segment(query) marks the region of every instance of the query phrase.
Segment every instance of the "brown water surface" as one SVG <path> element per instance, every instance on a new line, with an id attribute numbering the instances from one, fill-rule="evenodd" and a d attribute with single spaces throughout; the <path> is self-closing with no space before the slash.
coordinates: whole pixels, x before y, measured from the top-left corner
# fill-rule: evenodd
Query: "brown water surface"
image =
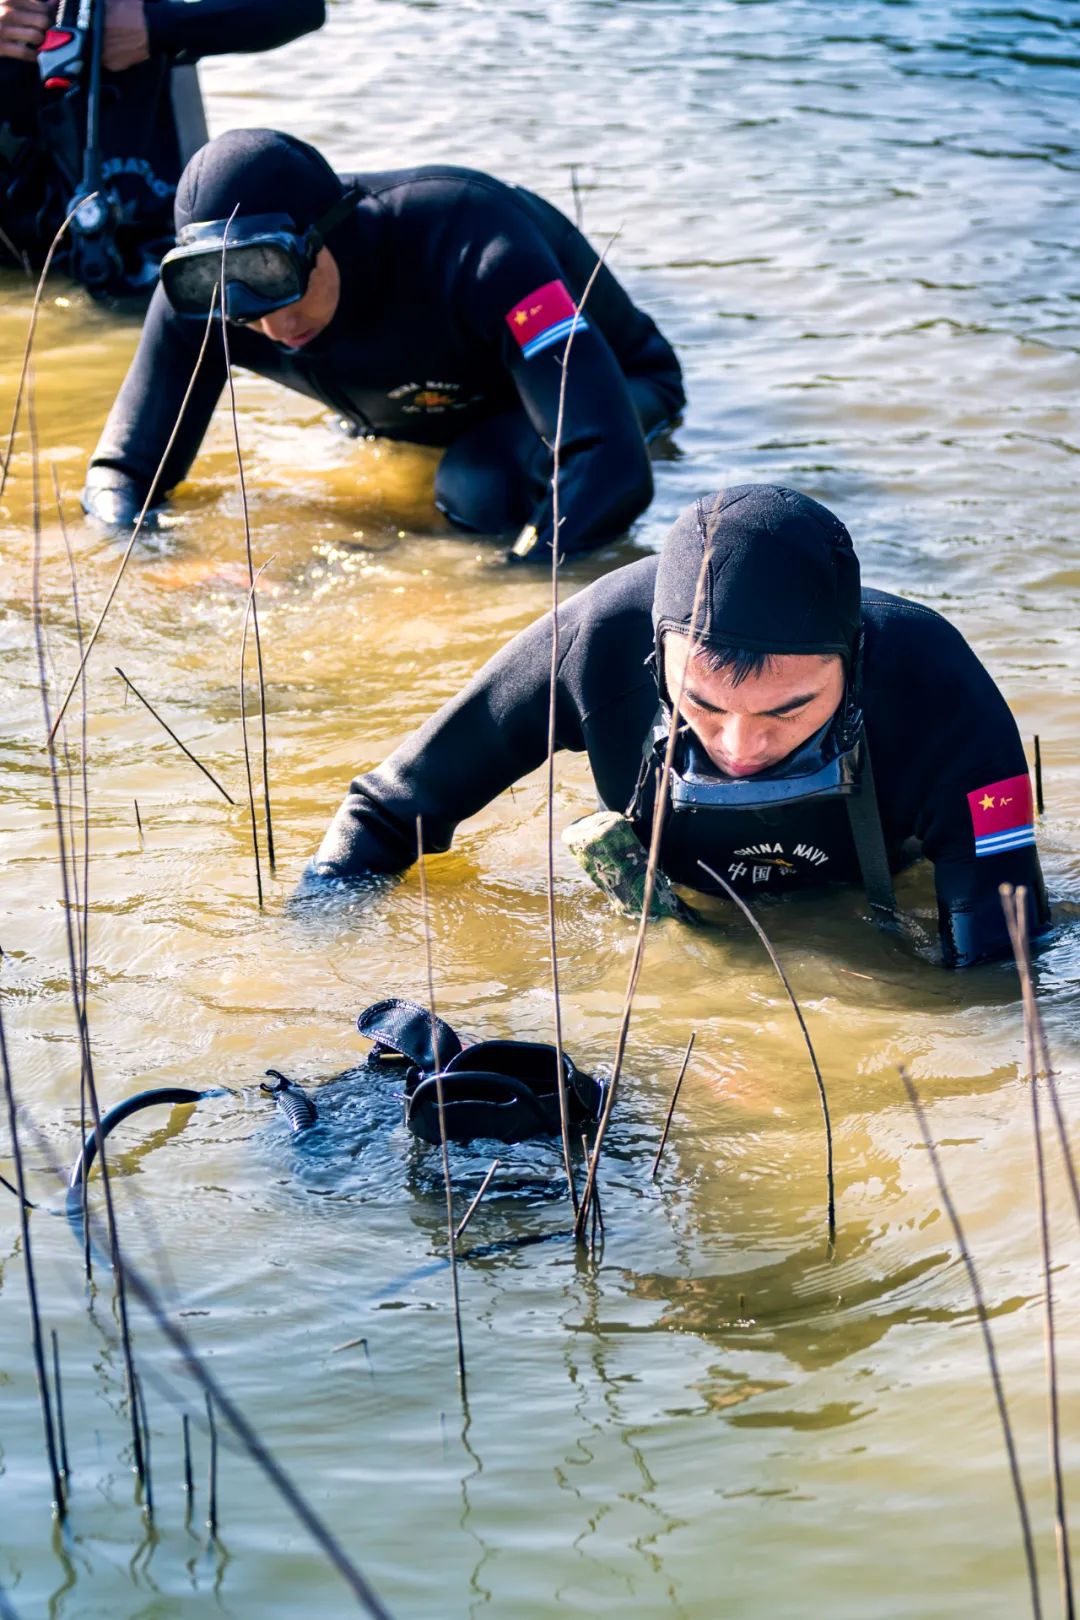
<path id="1" fill-rule="evenodd" d="M 327 1129 L 296 1144 L 255 1089 L 268 1065 L 315 1083 L 360 1060 L 355 1013 L 381 994 L 423 995 L 423 929 L 415 874 L 378 899 L 296 911 L 287 899 L 351 775 L 386 752 L 546 603 L 545 579 L 504 569 L 495 546 L 449 533 L 431 504 L 431 454 L 335 438 L 314 406 L 242 376 L 238 399 L 262 595 L 278 872 L 256 910 L 240 741 L 238 678 L 245 570 L 235 465 L 222 413 L 160 536 L 136 552 L 89 670 L 90 1019 L 104 1099 L 167 1083 L 229 1085 L 237 1096 L 129 1126 L 114 1159 L 125 1233 L 201 1351 L 399 1617 L 602 1615 L 854 1620 L 1026 1613 L 1026 1584 L 1001 1440 L 964 1273 L 896 1074 L 905 1062 L 921 1087 L 991 1303 L 1052 1612 L 1053 1564 L 1030 1125 L 1014 979 L 1006 968 L 950 976 L 871 930 L 857 894 L 766 912 L 813 1031 L 833 1106 L 839 1198 L 838 1252 L 826 1254 L 821 1116 L 797 1026 L 757 942 L 740 923 L 706 935 L 667 922 L 652 929 L 603 1187 L 607 1245 L 593 1268 L 565 1240 L 486 1252 L 462 1268 L 470 1419 L 456 1388 L 439 1166 L 404 1134 L 391 1079 L 326 1093 Z M 692 401 L 650 511 L 627 541 L 565 571 L 566 592 L 654 547 L 683 503 L 728 481 L 782 479 L 831 504 L 851 526 L 868 581 L 939 607 L 969 636 L 1046 758 L 1047 809 L 1039 839 L 1059 926 L 1037 969 L 1066 1109 L 1080 1109 L 1080 750 L 1076 738 L 1080 283 L 1080 37 L 1070 4 L 560 0 L 555 4 L 338 4 L 325 31 L 270 57 L 204 64 L 211 126 L 278 124 L 314 140 L 344 169 L 443 159 L 489 168 L 570 206 L 572 165 L 596 241 L 620 227 L 614 267 L 680 348 Z M 249 1461 L 223 1452 L 220 1548 L 205 1549 L 205 1438 L 197 1421 L 198 1501 L 186 1531 L 179 1462 L 180 1411 L 201 1405 L 175 1354 L 136 1316 L 149 1405 L 159 1514 L 149 1536 L 134 1502 L 114 1320 L 104 1279 L 87 1316 L 72 1236 L 46 1209 L 33 1217 L 47 1323 L 60 1331 L 74 1480 L 70 1529 L 53 1533 L 32 1377 L 17 1226 L 0 1203 L 0 1580 L 22 1617 L 340 1616 L 356 1611 L 339 1580 Z M 29 455 L 22 437 L 0 517 L 2 605 L 0 984 L 18 1094 L 64 1163 L 76 1150 L 78 1073 L 32 635 Z M 429 869 L 435 980 L 443 1015 L 473 1033 L 549 1036 L 543 781 L 532 777 L 469 824 Z M 51 285 L 35 353 L 42 454 L 62 485 L 85 617 L 104 599 L 117 551 L 82 523 L 74 497 L 138 329 Z M 566 1046 L 586 1068 L 610 1065 L 634 936 L 558 848 L 557 903 Z M 476 1245 L 566 1229 L 568 1213 L 555 1150 L 514 1149 L 470 1230 Z M 1078 1238 L 1057 1156 L 1051 1153 L 1066 1454 L 1076 1495 L 1080 1396 Z M 60 530 L 47 502 L 42 585 L 55 697 L 73 667 L 76 633 Z M 0 403 L 12 400 L 30 293 L 11 275 L 0 288 Z M 237 798 L 230 809 L 125 694 L 119 663 Z M 698 1045 L 658 1182 L 647 1172 L 689 1030 Z M 559 760 L 557 823 L 592 806 L 582 763 Z M 481 1149 L 452 1155 L 460 1209 L 488 1166 Z M 903 897 L 930 919 L 932 885 L 915 872 Z"/>

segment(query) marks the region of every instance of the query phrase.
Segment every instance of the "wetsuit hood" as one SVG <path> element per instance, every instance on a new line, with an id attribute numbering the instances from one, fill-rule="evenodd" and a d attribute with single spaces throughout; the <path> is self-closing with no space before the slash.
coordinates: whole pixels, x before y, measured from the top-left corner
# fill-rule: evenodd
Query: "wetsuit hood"
<path id="1" fill-rule="evenodd" d="M 229 131 L 204 145 L 186 167 L 178 185 L 174 213 L 177 232 L 191 223 L 227 219 L 237 207 L 240 215 L 284 214 L 291 217 L 300 231 L 306 230 L 341 198 L 347 187 L 317 150 L 292 136 L 266 128 Z M 326 239 L 333 248 L 334 231 Z"/>
<path id="2" fill-rule="evenodd" d="M 860 568 L 848 531 L 835 515 L 811 498 L 778 485 L 738 485 L 697 501 L 682 512 L 663 543 L 656 577 L 653 607 L 658 677 L 662 681 L 662 638 L 668 630 L 694 634 L 706 645 L 780 654 L 841 654 L 851 669 L 858 647 L 861 613 Z M 691 624 L 698 581 L 707 556 L 696 626 Z"/>

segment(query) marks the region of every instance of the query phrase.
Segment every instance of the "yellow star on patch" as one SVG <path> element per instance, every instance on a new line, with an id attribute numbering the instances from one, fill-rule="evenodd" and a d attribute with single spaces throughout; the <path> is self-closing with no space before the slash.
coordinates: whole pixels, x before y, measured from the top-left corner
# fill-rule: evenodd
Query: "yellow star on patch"
<path id="1" fill-rule="evenodd" d="M 995 801 L 993 797 L 985 793 L 980 801 L 980 808 L 986 811 L 994 807 Z"/>
<path id="2" fill-rule="evenodd" d="M 520 326 L 528 320 L 528 314 L 524 311 L 518 311 L 513 317 L 516 324 Z"/>

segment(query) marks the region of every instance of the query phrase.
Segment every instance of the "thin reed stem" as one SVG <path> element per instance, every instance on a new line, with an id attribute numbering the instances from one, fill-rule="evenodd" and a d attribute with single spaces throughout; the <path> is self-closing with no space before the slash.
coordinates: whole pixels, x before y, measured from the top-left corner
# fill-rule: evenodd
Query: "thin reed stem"
<path id="1" fill-rule="evenodd" d="M 786 991 L 802 1032 L 817 1086 L 824 1124 L 826 1149 L 827 1213 L 828 1240 L 831 1247 L 835 1242 L 836 1230 L 834 1164 L 832 1127 L 825 1084 L 805 1020 L 789 979 L 764 929 L 750 908 L 727 881 L 704 862 L 698 859 L 697 865 L 715 881 L 742 912 L 760 939 Z"/>
<path id="2" fill-rule="evenodd" d="M 1000 891 L 1021 987 L 1025 1024 L 1034 1039 L 1039 1071 L 1045 1079 L 1075 1214 L 1080 1225 L 1080 1185 L 1045 1030 L 1034 985 L 1027 920 L 1027 890 L 1021 887 L 1015 891 L 1018 905 L 1022 903 L 1024 910 L 1024 926 L 1022 930 L 1012 927 L 1008 902 L 1011 885 L 1001 885 Z"/>
<path id="3" fill-rule="evenodd" d="M 1001 885 L 1001 897 L 1014 954 L 1022 969 L 1025 1030 L 1036 1178 L 1036 1203 L 1042 1263 L 1044 1295 L 1044 1347 L 1046 1364 L 1049 1416 L 1049 1449 L 1054 1488 L 1055 1539 L 1062 1604 L 1066 1620 L 1073 1620 L 1075 1614 L 1061 1445 L 1059 1386 L 1047 1182 L 1040 1113 L 1037 1042 L 1034 1018 L 1029 1011 L 1028 1001 L 1035 1002 L 1031 987 L 1027 919 L 1027 891 L 1022 885 L 1013 891 L 1010 885 Z"/>
<path id="4" fill-rule="evenodd" d="M 51 727 L 41 595 L 41 513 L 39 463 L 33 376 L 30 372 L 27 399 L 31 454 L 32 494 L 32 614 L 38 666 L 38 675 L 57 838 L 69 980 L 80 1047 L 81 1068 L 93 1119 L 106 1208 L 111 1257 L 114 1273 L 127 1396 L 132 1428 L 133 1457 L 140 1482 L 143 1478 L 142 1446 L 136 1404 L 135 1373 L 117 1228 L 94 1073 L 86 1005 L 80 994 L 80 973 L 73 925 L 65 821 L 54 741 L 55 727 Z"/>
<path id="5" fill-rule="evenodd" d="M 1039 734 L 1034 734 L 1034 755 L 1036 802 L 1037 813 L 1042 816 L 1045 810 L 1041 746 Z"/>
<path id="6" fill-rule="evenodd" d="M 436 1088 L 440 1133 L 440 1149 L 446 1201 L 448 1242 L 456 1338 L 458 1374 L 463 1399 L 466 1394 L 466 1373 L 461 1314 L 452 1188 L 445 1123 L 445 1109 L 434 984 L 433 961 L 423 840 L 422 816 L 417 816 L 416 821 L 418 870 L 421 895 L 421 911 L 425 948 L 428 994 L 436 1072 Z"/>
<path id="7" fill-rule="evenodd" d="M 125 1284 L 178 1355 L 187 1370 L 225 1418 L 245 1451 L 268 1479 L 374 1620 L 391 1620 L 391 1616 L 334 1536 L 263 1442 L 247 1418 L 243 1415 L 143 1274 L 123 1257 L 119 1257 Z M 51 1154 L 50 1145 L 30 1116 L 19 1110 L 52 1174 L 63 1184 L 67 1178 Z M 102 1235 L 96 1217 L 91 1216 L 99 1241 Z M 161 1383 L 151 1371 L 151 1382 Z"/>
<path id="8" fill-rule="evenodd" d="M 651 1169 L 651 1178 L 655 1179 L 659 1165 L 668 1137 L 674 1111 L 688 1066 L 696 1038 L 696 1031 L 692 1031 L 686 1047 L 670 1101 L 661 1136 Z"/>
<path id="9" fill-rule="evenodd" d="M 83 677 L 89 659 L 116 594 L 151 504 L 183 420 L 200 371 L 207 348 L 217 299 L 217 290 L 215 286 L 199 352 L 176 419 L 138 517 L 120 560 L 114 579 L 63 700 L 47 737 L 47 744 L 52 745 L 57 730 L 64 717 L 77 685 Z"/>
<path id="10" fill-rule="evenodd" d="M 235 801 L 216 777 L 193 753 L 151 704 L 119 666 L 114 666 L 116 672 L 133 694 L 148 711 L 182 752 L 211 783 L 230 805 L 235 805 Z"/>
<path id="11" fill-rule="evenodd" d="M 189 1414 L 185 1411 L 182 1415 L 183 1482 L 183 1490 L 190 1499 L 194 1491 Z"/>
<path id="12" fill-rule="evenodd" d="M 500 1166 L 500 1161 L 497 1157 L 492 1163 L 485 1175 L 478 1190 L 454 1232 L 455 1246 L 460 1240 L 482 1200 Z"/>
<path id="13" fill-rule="evenodd" d="M 211 1538 L 216 1540 L 218 1532 L 218 1507 L 217 1484 L 218 1458 L 218 1438 L 211 1394 L 208 1388 L 205 1392 L 205 1404 L 210 1440 L 208 1471 L 208 1500 L 207 1523 Z"/>
<path id="14" fill-rule="evenodd" d="M 62 1520 L 67 1513 L 67 1501 L 58 1453 L 52 1406 L 46 1370 L 40 1311 L 27 1205 L 25 1175 L 18 1130 L 17 1112 L 9 1063 L 2 1010 L 0 1005 L 0 1054 L 19 1203 L 20 1232 L 24 1258 L 31 1329 L 31 1342 L 43 1424 L 46 1450 L 52 1485 L 54 1510 Z"/>
<path id="15" fill-rule="evenodd" d="M 240 662 L 240 701 L 243 747 L 255 869 L 258 904 L 260 911 L 263 907 L 263 889 L 249 740 L 247 724 L 245 687 L 245 671 L 247 636 L 249 618 L 254 602 L 259 578 L 272 559 L 267 559 L 251 581 L 244 612 Z"/>
<path id="16" fill-rule="evenodd" d="M 599 1162 L 621 1076 L 635 995 L 644 955 L 646 933 L 658 869 L 663 828 L 668 800 L 671 772 L 688 669 L 694 650 L 698 619 L 711 552 L 703 545 L 703 554 L 695 589 L 690 620 L 691 639 L 675 699 L 665 754 L 656 789 L 640 919 L 616 1043 L 615 1059 L 594 1141 L 575 1229 L 578 1243 L 584 1242 L 585 1224 L 593 1194 Z M 658 679 L 663 682 L 665 673 L 660 669 Z"/>
<path id="17" fill-rule="evenodd" d="M 61 1472 L 66 1483 L 70 1476 L 70 1469 L 67 1443 L 58 1337 L 56 1330 L 51 1330 L 51 1338 L 53 1373 L 53 1386 L 56 1409 L 56 1429 L 58 1441 Z"/>
<path id="18" fill-rule="evenodd" d="M 1020 1525 L 1034 1620 L 1041 1620 L 1042 1614 L 1035 1547 L 1014 1437 L 988 1313 L 978 1273 L 955 1205 L 950 1194 L 939 1153 L 930 1132 L 924 1109 L 915 1086 L 905 1068 L 901 1065 L 899 1073 L 930 1159 L 936 1183 L 964 1265 L 977 1313 L 1004 1441 Z"/>
<path id="19" fill-rule="evenodd" d="M 240 207 L 236 204 L 223 232 L 221 268 L 222 308 L 221 330 L 230 405 L 230 410 L 242 508 L 246 557 L 251 598 L 250 605 L 253 626 L 258 678 L 260 710 L 262 779 L 268 862 L 272 876 L 276 866 L 269 786 L 267 718 L 264 671 L 260 629 L 255 594 L 256 574 L 254 569 L 246 481 L 240 443 L 234 381 L 228 337 L 226 262 L 228 230 Z"/>
<path id="20" fill-rule="evenodd" d="M 144 1478 L 145 1482 L 144 1495 L 144 1508 L 147 1520 L 152 1522 L 154 1517 L 154 1504 L 152 1480 L 150 1431 L 142 1379 L 136 1378 L 136 1390 L 143 1443 Z"/>
<path id="21" fill-rule="evenodd" d="M 80 200 L 71 210 L 61 224 L 51 242 L 37 283 L 28 326 L 15 402 L 0 477 L 0 498 L 4 492 L 10 467 L 22 400 L 29 372 L 32 350 L 38 317 L 46 280 L 58 246 L 78 208 L 98 195 L 95 191 L 92 196 Z"/>
<path id="22" fill-rule="evenodd" d="M 571 1201 L 576 1215 L 578 1208 L 578 1197 L 571 1156 L 569 1117 L 563 1047 L 555 904 L 555 866 L 554 843 L 556 720 L 559 640 L 559 603 L 558 570 L 560 561 L 559 538 L 562 520 L 560 510 L 560 477 L 569 359 L 582 312 L 604 260 L 602 254 L 592 271 L 577 305 L 560 364 L 561 370 L 556 425 L 552 449 L 551 631 L 546 777 L 547 912 L 557 1072 L 556 1079 L 563 1160 Z"/>

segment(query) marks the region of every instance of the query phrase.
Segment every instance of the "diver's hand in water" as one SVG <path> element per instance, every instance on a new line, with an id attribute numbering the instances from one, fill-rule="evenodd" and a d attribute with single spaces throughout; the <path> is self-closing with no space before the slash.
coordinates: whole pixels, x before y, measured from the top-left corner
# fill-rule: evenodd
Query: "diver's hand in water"
<path id="1" fill-rule="evenodd" d="M 37 53 L 53 20 L 56 4 L 49 0 L 0 0 L 0 57 L 31 63 L 35 62 Z"/>
<path id="2" fill-rule="evenodd" d="M 120 72 L 149 59 L 150 53 L 145 11 L 143 0 L 108 0 L 106 8 L 102 54 L 103 65 L 109 72 Z"/>
<path id="3" fill-rule="evenodd" d="M 147 492 L 124 474 L 108 468 L 90 468 L 81 498 L 83 509 L 88 517 L 112 531 L 130 531 L 137 521 Z M 144 521 L 143 530 L 151 530 L 155 525 L 155 514 L 151 510 Z"/>
<path id="4" fill-rule="evenodd" d="M 318 850 L 307 870 L 322 879 L 352 879 L 373 874 L 391 874 L 401 872 L 416 859 L 415 831 L 411 829 L 412 837 L 401 832 L 387 820 L 381 820 L 371 800 L 362 792 L 350 791 L 343 800 L 328 827 Z"/>

